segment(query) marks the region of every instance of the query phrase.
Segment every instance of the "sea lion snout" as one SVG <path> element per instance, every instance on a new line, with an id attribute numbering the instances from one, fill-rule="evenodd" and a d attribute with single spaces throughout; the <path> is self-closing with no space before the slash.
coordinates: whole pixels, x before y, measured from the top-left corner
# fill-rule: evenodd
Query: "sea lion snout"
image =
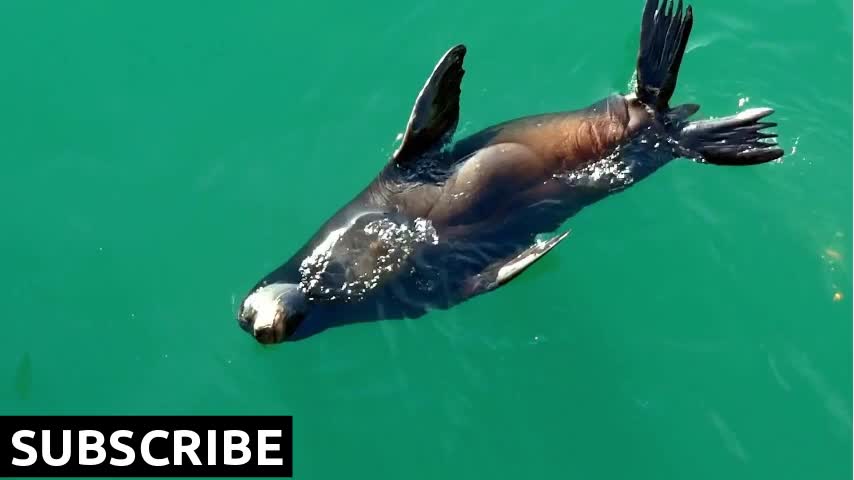
<path id="1" fill-rule="evenodd" d="M 243 309 L 238 317 L 238 322 L 243 329 L 252 335 L 259 343 L 266 344 L 278 343 L 283 340 L 286 320 L 283 306 L 277 302 L 268 306 L 264 306 L 260 311 L 252 306 L 248 306 Z"/>
<path id="2" fill-rule="evenodd" d="M 289 333 L 293 331 L 305 315 L 305 298 L 297 285 L 273 283 L 260 288 L 248 296 L 243 303 L 237 319 L 241 328 L 251 334 L 260 344 L 271 344 L 283 342 Z"/>

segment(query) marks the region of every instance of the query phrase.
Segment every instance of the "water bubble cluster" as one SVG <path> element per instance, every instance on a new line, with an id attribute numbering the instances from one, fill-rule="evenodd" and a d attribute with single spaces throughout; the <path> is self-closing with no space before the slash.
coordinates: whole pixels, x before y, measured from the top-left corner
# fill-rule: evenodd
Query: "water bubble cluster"
<path id="1" fill-rule="evenodd" d="M 622 160 L 619 149 L 608 156 L 568 172 L 557 174 L 556 177 L 565 181 L 571 186 L 598 188 L 612 190 L 624 188 L 634 182 L 631 165 Z"/>
<path id="2" fill-rule="evenodd" d="M 381 218 L 362 225 L 357 221 L 353 225 L 334 231 L 300 264 L 301 288 L 312 297 L 333 300 L 357 301 L 391 277 L 400 273 L 404 265 L 420 246 L 437 244 L 440 238 L 429 220 L 418 218 L 411 222 L 398 223 L 388 218 Z"/>

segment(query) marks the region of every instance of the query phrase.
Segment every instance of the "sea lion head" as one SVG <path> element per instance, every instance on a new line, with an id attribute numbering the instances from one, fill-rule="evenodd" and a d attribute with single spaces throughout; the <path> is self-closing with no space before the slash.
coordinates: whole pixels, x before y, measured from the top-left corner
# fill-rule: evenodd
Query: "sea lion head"
<path id="1" fill-rule="evenodd" d="M 266 344 L 280 343 L 293 333 L 302 321 L 307 313 L 308 305 L 305 295 L 297 284 L 285 283 L 272 283 L 260 287 L 246 297 L 238 313 L 237 319 L 240 326 L 254 337 L 259 343 Z"/>

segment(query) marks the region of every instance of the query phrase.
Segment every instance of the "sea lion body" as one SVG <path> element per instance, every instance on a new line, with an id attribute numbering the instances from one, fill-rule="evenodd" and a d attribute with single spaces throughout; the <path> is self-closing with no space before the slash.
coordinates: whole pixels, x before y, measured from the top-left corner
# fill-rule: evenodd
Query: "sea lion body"
<path id="1" fill-rule="evenodd" d="M 684 157 L 719 165 L 749 165 L 777 159 L 783 153 L 759 130 L 774 125 L 758 122 L 772 110 L 756 109 L 723 119 L 690 122 L 686 119 L 700 108 L 695 105 L 668 106 L 692 22 L 691 7 L 683 17 L 681 3 L 674 13 L 672 3 L 658 9 L 655 0 L 647 2 L 642 27 L 637 89 L 626 95 L 613 95 L 580 110 L 534 115 L 501 123 L 452 142 L 459 115 L 459 95 L 465 46 L 454 47 L 440 60 L 418 97 L 400 146 L 375 180 L 327 221 L 290 260 L 258 282 L 244 301 L 237 320 L 262 343 L 304 338 L 336 324 L 391 318 L 418 317 L 433 308 L 446 308 L 506 284 L 564 239 L 567 233 L 539 242 L 537 236 L 552 232 L 578 211 L 649 176 L 674 158 Z"/>

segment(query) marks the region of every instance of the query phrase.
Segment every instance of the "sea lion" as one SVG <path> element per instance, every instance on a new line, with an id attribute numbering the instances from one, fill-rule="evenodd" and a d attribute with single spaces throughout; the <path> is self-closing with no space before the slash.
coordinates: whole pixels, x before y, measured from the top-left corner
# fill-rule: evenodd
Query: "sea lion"
<path id="1" fill-rule="evenodd" d="M 643 11 L 633 92 L 610 96 L 584 109 L 529 116 L 501 123 L 454 142 L 452 138 L 458 123 L 465 45 L 454 46 L 441 58 L 417 98 L 399 147 L 375 179 L 348 204 L 338 211 L 292 258 L 258 282 L 241 303 L 237 317 L 240 326 L 264 344 L 305 338 L 330 326 L 369 320 L 418 317 L 433 308 L 447 308 L 506 284 L 550 251 L 569 234 L 568 230 L 544 241 L 537 236 L 553 232 L 579 210 L 639 182 L 675 158 L 685 158 L 707 164 L 735 166 L 762 164 L 782 157 L 783 152 L 765 129 L 777 125 L 762 120 L 774 112 L 769 108 L 753 108 L 725 118 L 688 121 L 699 108 L 696 104 L 669 105 L 693 22 L 692 7 L 666 0 L 648 0 Z"/>

